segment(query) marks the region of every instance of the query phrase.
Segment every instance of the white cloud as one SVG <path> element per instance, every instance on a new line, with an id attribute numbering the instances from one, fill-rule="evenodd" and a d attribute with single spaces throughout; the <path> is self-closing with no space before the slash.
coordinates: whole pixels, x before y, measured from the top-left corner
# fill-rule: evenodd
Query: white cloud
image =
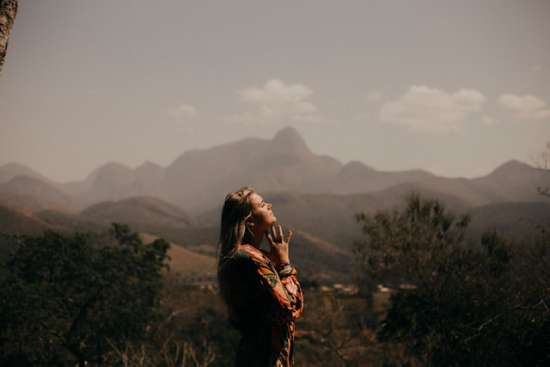
<path id="1" fill-rule="evenodd" d="M 197 109 L 193 106 L 189 104 L 182 104 L 177 107 L 169 110 L 169 115 L 177 119 L 188 118 L 192 118 L 196 116 L 198 112 L 197 113 Z"/>
<path id="2" fill-rule="evenodd" d="M 442 90 L 425 86 L 411 86 L 409 90 L 397 99 L 382 104 L 380 111 L 380 119 L 384 122 L 407 126 L 409 129 L 433 133 L 447 133 L 461 130 L 462 126 L 471 114 L 481 111 L 487 98 L 482 93 L 474 89 L 461 89 L 453 93 L 449 93 Z"/>
<path id="3" fill-rule="evenodd" d="M 529 120 L 550 118 L 550 109 L 545 101 L 533 95 L 525 95 L 503 94 L 498 99 L 500 105 L 505 108 L 513 112 L 517 118 Z"/>
<path id="4" fill-rule="evenodd" d="M 263 87 L 248 87 L 239 91 L 239 95 L 240 101 L 250 106 L 250 109 L 234 116 L 230 117 L 230 120 L 255 125 L 267 125 L 285 123 L 318 123 L 322 121 L 317 108 L 310 99 L 313 92 L 310 88 L 303 84 L 288 84 L 283 81 L 276 79 L 271 79 L 265 83 Z"/>

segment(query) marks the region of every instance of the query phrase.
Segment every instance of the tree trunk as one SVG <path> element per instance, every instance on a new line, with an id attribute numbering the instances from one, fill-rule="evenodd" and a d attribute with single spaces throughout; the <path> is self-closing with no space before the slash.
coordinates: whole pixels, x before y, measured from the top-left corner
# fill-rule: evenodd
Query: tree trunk
<path id="1" fill-rule="evenodd" d="M 7 50 L 9 37 L 11 31 L 14 23 L 17 11 L 18 5 L 17 0 L 0 0 L 0 72 L 1 72 L 4 62 Z"/>

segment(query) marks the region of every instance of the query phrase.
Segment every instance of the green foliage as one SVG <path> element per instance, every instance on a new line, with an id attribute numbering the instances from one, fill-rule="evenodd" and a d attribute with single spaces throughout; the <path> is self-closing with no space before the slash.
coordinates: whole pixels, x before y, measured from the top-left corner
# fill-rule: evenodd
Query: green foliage
<path id="1" fill-rule="evenodd" d="M 518 246 L 505 241 L 493 232 L 484 234 L 478 243 L 465 244 L 464 233 L 468 224 L 468 216 L 459 217 L 447 212 L 440 203 L 413 195 L 409 199 L 404 210 L 378 213 L 373 216 L 361 214 L 356 217 L 362 224 L 366 239 L 356 244 L 356 252 L 363 281 L 378 282 L 391 286 L 393 291 L 389 308 L 378 328 L 378 336 L 381 341 L 405 346 L 408 354 L 417 364 L 431 366 L 516 366 L 521 365 L 538 366 L 547 365 L 550 360 L 550 313 L 548 309 L 550 302 L 550 249 L 546 241 Z"/>
<path id="2" fill-rule="evenodd" d="M 447 266 L 450 255 L 456 251 L 459 244 L 463 241 L 466 228 L 469 221 L 468 215 L 457 218 L 452 214 L 446 212 L 445 208 L 438 202 L 433 200 L 421 200 L 418 195 L 414 195 L 409 198 L 407 207 L 402 211 L 394 210 L 390 212 L 378 212 L 373 217 L 360 213 L 356 217 L 362 224 L 365 240 L 356 244 L 358 259 L 364 273 L 376 280 L 383 280 L 395 287 L 403 283 L 415 285 L 425 284 L 438 278 L 438 274 L 445 271 Z"/>
<path id="3" fill-rule="evenodd" d="M 7 271 L 0 281 L 0 364 L 57 365 L 68 365 L 101 364 L 109 350 L 114 346 L 144 339 L 148 334 L 151 323 L 157 319 L 162 285 L 162 270 L 165 266 L 169 244 L 160 239 L 146 245 L 126 225 L 113 224 L 109 238 L 103 238 L 89 234 L 77 233 L 69 237 L 49 230 L 36 237 L 18 236 L 11 237 L 16 249 L 7 263 Z"/>

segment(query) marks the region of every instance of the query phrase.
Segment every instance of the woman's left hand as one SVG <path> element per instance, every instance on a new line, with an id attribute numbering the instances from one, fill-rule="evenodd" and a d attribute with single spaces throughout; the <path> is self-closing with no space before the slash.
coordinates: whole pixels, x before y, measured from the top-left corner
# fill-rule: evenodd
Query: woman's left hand
<path id="1" fill-rule="evenodd" d="M 270 248 L 269 257 L 271 261 L 275 263 L 275 265 L 290 264 L 289 253 L 289 243 L 291 239 L 293 234 L 292 230 L 289 230 L 286 239 L 285 239 L 283 230 L 281 225 L 274 225 L 267 231 L 266 236 L 270 244 Z"/>

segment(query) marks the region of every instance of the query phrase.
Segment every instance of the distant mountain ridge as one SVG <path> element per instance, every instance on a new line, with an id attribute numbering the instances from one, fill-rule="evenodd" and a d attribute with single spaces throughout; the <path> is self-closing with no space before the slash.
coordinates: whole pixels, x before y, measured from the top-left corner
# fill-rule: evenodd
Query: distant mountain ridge
<path id="1" fill-rule="evenodd" d="M 53 209 L 65 211 L 71 211 L 75 209 L 74 200 L 67 194 L 58 189 L 51 183 L 37 176 L 18 175 L 13 177 L 9 181 L 0 184 L 0 203 L 13 208 L 30 209 L 34 211 L 45 209 Z"/>
<path id="2" fill-rule="evenodd" d="M 32 178 L 38 179 L 49 183 L 49 179 L 32 169 L 24 165 L 17 163 L 12 162 L 4 165 L 0 166 L 0 184 L 6 183 L 12 179 L 17 176 L 26 176 Z"/>
<path id="3" fill-rule="evenodd" d="M 272 139 L 247 138 L 205 149 L 196 149 L 184 152 L 166 168 L 148 161 L 135 168 L 113 162 L 102 165 L 93 171 L 82 181 L 57 184 L 23 165 L 13 163 L 0 167 L 0 179 L 9 180 L 25 174 L 35 180 L 35 186 L 17 187 L 0 182 L 0 204 L 14 206 L 19 201 L 33 203 L 28 205 L 40 209 L 60 209 L 78 211 L 91 205 L 106 201 L 116 201 L 134 197 L 155 197 L 177 206 L 189 213 L 199 213 L 219 206 L 228 191 L 235 190 L 244 185 L 253 185 L 260 193 L 295 192 L 306 194 L 355 194 L 381 192 L 389 190 L 400 193 L 407 191 L 424 191 L 447 197 L 453 197 L 463 205 L 469 207 L 501 202 L 528 201 L 541 201 L 535 187 L 550 187 L 550 172 L 535 168 L 519 161 L 506 162 L 487 175 L 473 179 L 439 177 L 423 170 L 387 172 L 374 169 L 358 161 L 352 161 L 345 164 L 331 157 L 313 153 L 295 128 L 286 127 L 276 133 Z M 38 181 L 42 183 L 42 190 L 36 189 Z M 52 207 L 52 197 L 56 203 L 57 207 Z"/>
<path id="4" fill-rule="evenodd" d="M 179 208 L 171 204 L 154 197 L 133 197 L 116 201 L 107 201 L 92 205 L 81 212 L 80 216 L 88 219 L 106 223 L 117 222 L 132 224 L 143 224 L 154 225 L 164 227 L 188 227 L 192 225 L 192 220 L 189 215 Z"/>

